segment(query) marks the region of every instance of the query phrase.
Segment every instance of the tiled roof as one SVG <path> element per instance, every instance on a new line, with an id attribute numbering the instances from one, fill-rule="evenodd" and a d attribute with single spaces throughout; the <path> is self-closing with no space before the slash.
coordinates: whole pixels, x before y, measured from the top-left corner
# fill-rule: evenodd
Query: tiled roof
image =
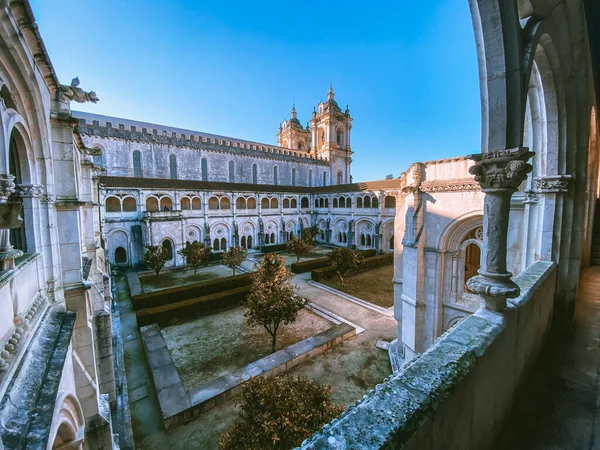
<path id="1" fill-rule="evenodd" d="M 189 190 L 251 192 L 296 193 L 316 194 L 323 193 L 340 193 L 379 190 L 398 190 L 401 186 L 401 179 L 382 180 L 341 185 L 315 187 L 295 186 L 289 186 L 240 183 L 215 182 L 195 180 L 188 180 L 153 178 L 116 177 L 108 176 L 101 176 L 99 182 L 108 188 L 151 189 Z"/>

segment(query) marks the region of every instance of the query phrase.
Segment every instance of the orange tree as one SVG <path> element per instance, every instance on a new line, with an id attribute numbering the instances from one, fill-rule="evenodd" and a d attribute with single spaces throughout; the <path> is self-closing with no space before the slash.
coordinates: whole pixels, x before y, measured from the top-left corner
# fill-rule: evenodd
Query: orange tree
<path id="1" fill-rule="evenodd" d="M 241 247 L 231 247 L 227 252 L 222 255 L 222 260 L 224 264 L 232 269 L 234 275 L 235 275 L 236 269 L 246 258 L 246 250 Z"/>
<path id="2" fill-rule="evenodd" d="M 277 333 L 281 325 L 295 322 L 299 311 L 307 304 L 307 300 L 299 297 L 296 293 L 297 289 L 291 282 L 292 275 L 284 265 L 284 258 L 273 253 L 265 255 L 261 263 L 255 266 L 255 271 L 252 275 L 251 291 L 244 302 L 246 309 L 245 316 L 250 326 L 263 326 L 272 338 L 272 351 L 276 352 L 276 343 Z"/>
<path id="3" fill-rule="evenodd" d="M 241 412 L 230 430 L 221 437 L 220 444 L 221 450 L 288 450 L 296 447 L 342 412 L 344 408 L 330 400 L 331 387 L 319 384 L 305 377 L 294 377 L 271 378 L 257 377 L 246 384 L 242 395 Z"/>
<path id="4" fill-rule="evenodd" d="M 144 260 L 147 266 L 155 272 L 156 276 L 158 275 L 166 263 L 168 259 L 168 252 L 164 247 L 160 246 L 148 246 L 146 251 L 144 255 Z"/>
<path id="5" fill-rule="evenodd" d="M 329 265 L 332 266 L 338 275 L 342 284 L 344 284 L 344 278 L 348 272 L 357 270 L 360 266 L 362 258 L 358 253 L 346 247 L 338 247 L 331 251 L 327 256 Z"/>
<path id="6" fill-rule="evenodd" d="M 185 257 L 187 264 L 191 265 L 194 269 L 194 279 L 197 273 L 197 269 L 208 261 L 210 257 L 211 252 L 211 248 L 204 245 L 205 244 L 195 241 L 191 243 L 187 241 L 185 247 L 178 252 L 181 255 Z"/>
<path id="7" fill-rule="evenodd" d="M 297 258 L 298 263 L 302 257 L 309 253 L 312 247 L 312 238 L 310 241 L 307 239 L 294 237 L 287 241 L 287 252 L 294 254 Z"/>

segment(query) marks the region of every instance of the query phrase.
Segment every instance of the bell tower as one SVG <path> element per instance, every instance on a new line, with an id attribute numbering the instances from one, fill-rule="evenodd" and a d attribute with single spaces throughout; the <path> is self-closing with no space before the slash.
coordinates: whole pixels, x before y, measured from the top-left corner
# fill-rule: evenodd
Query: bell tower
<path id="1" fill-rule="evenodd" d="M 308 152 L 310 149 L 310 143 L 311 135 L 309 127 L 305 129 L 297 118 L 297 115 L 295 105 L 293 105 L 290 118 L 291 119 L 282 121 L 277 135 L 278 145 L 280 147 Z"/>
<path id="2" fill-rule="evenodd" d="M 326 102 L 320 102 L 313 112 L 310 127 L 312 135 L 311 155 L 330 161 L 330 174 L 329 179 L 331 184 L 344 184 L 351 183 L 351 170 L 352 154 L 350 142 L 350 136 L 352 125 L 352 120 L 349 109 L 342 111 L 335 100 L 335 96 L 331 83 Z"/>

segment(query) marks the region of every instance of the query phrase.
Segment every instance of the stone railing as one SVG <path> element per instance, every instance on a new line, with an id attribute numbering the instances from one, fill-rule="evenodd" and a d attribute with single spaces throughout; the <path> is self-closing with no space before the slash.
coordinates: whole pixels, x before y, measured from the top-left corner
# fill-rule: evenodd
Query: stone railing
<path id="1" fill-rule="evenodd" d="M 174 210 L 172 211 L 146 211 L 142 214 L 144 219 L 157 220 L 177 220 L 181 218 L 182 212 L 179 210 Z"/>
<path id="2" fill-rule="evenodd" d="M 507 309 L 502 313 L 481 309 L 441 336 L 430 349 L 406 365 L 307 441 L 302 443 L 301 449 L 366 449 L 401 448 L 405 450 L 462 448 L 467 449 L 488 449 L 502 432 L 504 423 L 510 412 L 514 395 L 526 372 L 540 351 L 550 328 L 555 290 L 556 268 L 552 262 L 536 262 L 514 279 L 521 291 L 520 297 L 508 300 Z"/>

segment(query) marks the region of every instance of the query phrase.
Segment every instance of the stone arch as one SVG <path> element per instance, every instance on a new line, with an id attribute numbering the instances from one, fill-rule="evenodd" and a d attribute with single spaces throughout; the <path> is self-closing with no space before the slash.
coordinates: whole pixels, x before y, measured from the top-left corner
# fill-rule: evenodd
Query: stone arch
<path id="1" fill-rule="evenodd" d="M 211 225 L 210 230 L 210 239 L 212 244 L 215 251 L 226 251 L 229 244 L 230 231 L 230 227 L 227 223 L 223 222 L 218 222 Z"/>
<path id="2" fill-rule="evenodd" d="M 382 226 L 382 235 L 383 243 L 382 247 L 384 251 L 394 251 L 394 242 L 395 222 L 393 218 L 389 220 L 384 222 Z"/>
<path id="3" fill-rule="evenodd" d="M 81 447 L 84 437 L 84 426 L 85 422 L 83 412 L 80 404 L 77 398 L 70 394 L 62 392 L 57 399 L 49 434 L 49 448 L 53 449 L 66 448 L 71 448 L 76 449 Z"/>
<path id="4" fill-rule="evenodd" d="M 174 261 L 175 257 L 175 249 L 174 242 L 170 237 L 166 237 L 164 238 L 163 238 L 160 245 L 161 245 L 164 250 L 166 250 L 167 254 L 167 261 Z"/>
<path id="5" fill-rule="evenodd" d="M 242 245 L 241 246 L 248 249 L 253 248 L 253 246 L 256 242 L 255 237 L 255 227 L 253 223 L 249 221 L 245 221 L 247 222 L 242 223 L 238 228 L 240 236 L 240 241 Z"/>
<path id="6" fill-rule="evenodd" d="M 106 198 L 105 203 L 105 209 L 107 213 L 112 213 L 121 212 L 122 210 L 121 199 L 116 196 L 112 195 L 111 195 Z"/>
<path id="7" fill-rule="evenodd" d="M 236 200 L 236 209 L 239 210 L 246 210 L 247 208 L 247 201 L 245 197 L 238 197 Z"/>
<path id="8" fill-rule="evenodd" d="M 145 202 L 146 207 L 146 211 L 158 211 L 159 209 L 159 198 L 153 195 L 148 195 Z"/>
<path id="9" fill-rule="evenodd" d="M 208 201 L 208 209 L 211 210 L 218 210 L 220 206 L 220 202 L 218 197 L 216 196 L 211 196 Z"/>
<path id="10" fill-rule="evenodd" d="M 301 200 L 301 208 L 309 208 L 309 201 L 308 197 L 302 197 Z"/>
<path id="11" fill-rule="evenodd" d="M 173 209 L 173 201 L 171 197 L 167 195 L 160 196 L 160 200 L 159 205 L 160 211 L 172 211 Z"/>
<path id="12" fill-rule="evenodd" d="M 202 242 L 202 233 L 201 228 L 195 225 L 188 225 L 185 229 L 185 241 L 188 242 L 193 242 L 195 241 Z"/>
<path id="13" fill-rule="evenodd" d="M 125 254 L 128 256 L 127 260 L 127 264 L 129 264 L 131 257 L 130 237 L 128 231 L 123 229 L 115 229 L 108 233 L 107 237 L 109 253 L 109 258 L 111 262 L 118 265 L 123 264 L 117 262 L 116 253 L 117 248 L 122 248 L 125 250 Z"/>
<path id="14" fill-rule="evenodd" d="M 256 209 L 257 205 L 256 198 L 254 197 L 248 197 L 247 200 L 247 209 L 254 210 Z"/>
<path id="15" fill-rule="evenodd" d="M 190 210 L 191 208 L 191 200 L 189 197 L 185 196 L 180 198 L 180 209 L 183 210 Z"/>
<path id="16" fill-rule="evenodd" d="M 137 202 L 136 198 L 130 195 L 128 195 L 122 198 L 122 208 L 123 212 L 136 212 L 137 210 Z"/>
<path id="17" fill-rule="evenodd" d="M 396 207 L 396 197 L 391 195 L 386 195 L 384 201 L 384 207 L 387 208 L 391 208 L 395 209 Z"/>

